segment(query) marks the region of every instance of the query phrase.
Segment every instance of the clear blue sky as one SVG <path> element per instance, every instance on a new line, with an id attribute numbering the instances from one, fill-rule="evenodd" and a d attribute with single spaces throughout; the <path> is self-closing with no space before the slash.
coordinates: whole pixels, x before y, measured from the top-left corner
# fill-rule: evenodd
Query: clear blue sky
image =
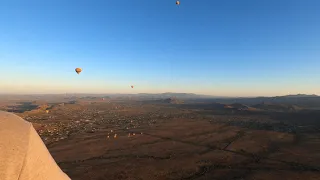
<path id="1" fill-rule="evenodd" d="M 176 6 L 174 0 L 27 0 L 2 0 L 0 6 L 0 92 L 25 93 L 54 93 L 77 92 L 100 93 L 181 92 L 190 92 L 204 94 L 236 96 L 275 95 L 301 93 L 320 94 L 320 0 L 181 0 L 180 6 Z M 79 76 L 73 71 L 77 66 L 84 69 Z M 131 90 L 130 85 L 136 85 Z"/>

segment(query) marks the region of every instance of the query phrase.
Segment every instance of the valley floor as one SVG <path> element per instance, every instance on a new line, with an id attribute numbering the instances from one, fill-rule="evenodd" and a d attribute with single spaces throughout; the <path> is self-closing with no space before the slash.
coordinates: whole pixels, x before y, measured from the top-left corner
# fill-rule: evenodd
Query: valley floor
<path id="1" fill-rule="evenodd" d="M 88 105 L 81 105 L 73 104 L 54 109 L 48 114 L 40 114 L 24 113 L 18 114 L 32 122 L 61 168 L 74 180 L 136 180 L 203 180 L 207 179 L 220 180 L 236 179 L 257 180 L 282 180 L 286 179 L 295 180 L 315 180 L 320 178 L 320 131 L 301 131 L 302 126 L 297 127 L 288 123 L 281 123 L 278 119 L 274 119 L 270 116 L 253 114 L 216 114 L 212 112 L 189 109 L 183 109 L 171 106 L 127 103 L 97 103 Z M 275 127 L 279 122 L 282 127 Z M 315 130 L 319 127 L 311 125 Z"/>

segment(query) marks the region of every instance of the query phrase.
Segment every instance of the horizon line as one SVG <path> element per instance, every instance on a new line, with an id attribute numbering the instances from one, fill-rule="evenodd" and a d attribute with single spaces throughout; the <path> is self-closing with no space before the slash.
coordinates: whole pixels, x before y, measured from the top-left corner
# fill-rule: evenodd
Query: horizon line
<path id="1" fill-rule="evenodd" d="M 198 96 L 206 96 L 209 98 L 251 98 L 268 97 L 272 97 L 291 96 L 296 96 L 300 95 L 311 96 L 320 96 L 317 94 L 305 94 L 301 93 L 295 94 L 279 95 L 271 96 L 260 96 L 233 96 L 215 95 L 200 94 L 192 93 L 174 92 L 166 92 L 162 93 L 0 93 L 0 96 L 7 95 L 25 96 L 32 95 L 135 95 L 148 94 L 152 95 L 171 94 L 186 94 Z"/>

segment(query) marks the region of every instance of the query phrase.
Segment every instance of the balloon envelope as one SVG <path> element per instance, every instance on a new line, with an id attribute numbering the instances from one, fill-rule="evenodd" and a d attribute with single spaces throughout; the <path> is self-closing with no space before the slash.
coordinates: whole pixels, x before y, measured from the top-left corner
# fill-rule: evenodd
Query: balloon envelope
<path id="1" fill-rule="evenodd" d="M 76 68 L 75 70 L 77 74 L 80 74 L 82 70 L 81 68 Z"/>
<path id="2" fill-rule="evenodd" d="M 176 1 L 176 5 L 180 5 L 180 1 Z"/>

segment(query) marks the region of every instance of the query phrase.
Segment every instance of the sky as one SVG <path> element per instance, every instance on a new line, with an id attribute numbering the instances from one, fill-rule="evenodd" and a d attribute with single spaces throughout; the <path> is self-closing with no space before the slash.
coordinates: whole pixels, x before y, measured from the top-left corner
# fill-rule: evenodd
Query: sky
<path id="1" fill-rule="evenodd" d="M 173 0 L 27 0 L 0 0 L 0 93 L 148 93 L 179 92 L 226 96 L 270 96 L 302 93 L 309 94 L 320 94 L 320 0 L 314 0 L 185 0 L 181 0 L 178 7 Z M 75 72 L 76 66 L 84 69 L 79 76 Z"/>

